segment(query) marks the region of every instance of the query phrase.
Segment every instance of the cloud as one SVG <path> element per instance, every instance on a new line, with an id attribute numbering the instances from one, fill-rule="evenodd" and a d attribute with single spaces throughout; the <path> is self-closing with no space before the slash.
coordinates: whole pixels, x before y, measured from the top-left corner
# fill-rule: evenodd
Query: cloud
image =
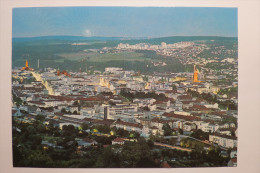
<path id="1" fill-rule="evenodd" d="M 91 36 L 92 34 L 90 30 L 88 29 L 86 29 L 83 33 L 84 36 Z"/>

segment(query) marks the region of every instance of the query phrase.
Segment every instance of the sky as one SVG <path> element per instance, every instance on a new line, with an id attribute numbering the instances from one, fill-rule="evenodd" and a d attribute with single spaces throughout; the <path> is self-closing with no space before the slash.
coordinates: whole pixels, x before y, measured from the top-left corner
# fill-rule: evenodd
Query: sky
<path id="1" fill-rule="evenodd" d="M 127 37 L 155 37 L 178 36 L 218 36 L 237 37 L 238 32 L 237 25 L 237 8 L 224 8 L 172 7 L 34 7 L 32 8 L 14 8 L 13 11 L 12 31 L 13 37 L 25 37 L 48 36 L 59 35 L 84 36 Z"/>

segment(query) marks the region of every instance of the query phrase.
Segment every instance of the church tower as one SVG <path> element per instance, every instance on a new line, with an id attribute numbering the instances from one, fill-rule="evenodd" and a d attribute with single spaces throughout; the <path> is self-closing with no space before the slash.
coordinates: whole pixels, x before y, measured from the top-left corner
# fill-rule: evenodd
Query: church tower
<path id="1" fill-rule="evenodd" d="M 196 65 L 194 65 L 194 71 L 193 78 L 193 82 L 199 82 L 198 79 L 198 69 L 196 69 Z"/>
<path id="2" fill-rule="evenodd" d="M 26 66 L 21 69 L 23 71 L 24 70 L 29 71 L 33 71 L 32 67 L 31 69 L 30 67 L 29 69 L 28 60 L 26 60 L 25 65 Z"/>
<path id="3" fill-rule="evenodd" d="M 28 60 L 26 60 L 26 62 L 25 67 L 28 68 L 29 67 L 28 64 Z"/>

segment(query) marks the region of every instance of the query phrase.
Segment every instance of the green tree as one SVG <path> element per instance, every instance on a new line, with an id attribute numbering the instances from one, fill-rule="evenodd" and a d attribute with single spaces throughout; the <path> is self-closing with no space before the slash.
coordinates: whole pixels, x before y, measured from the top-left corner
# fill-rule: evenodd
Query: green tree
<path id="1" fill-rule="evenodd" d="M 164 131 L 164 136 L 168 136 L 172 135 L 172 130 L 169 124 L 167 123 L 165 123 L 162 128 Z"/>
<path id="2" fill-rule="evenodd" d="M 190 135 L 193 137 L 197 139 L 204 140 L 209 140 L 209 133 L 205 132 L 204 132 L 200 129 L 199 129 L 195 131 Z"/>
<path id="3" fill-rule="evenodd" d="M 45 116 L 43 115 L 36 115 L 36 119 L 35 117 L 36 121 L 42 122 L 41 123 L 45 120 Z"/>
<path id="4" fill-rule="evenodd" d="M 61 109 L 61 113 L 65 113 L 63 114 L 67 113 L 66 109 L 64 108 L 63 108 Z"/>
<path id="5" fill-rule="evenodd" d="M 83 129 L 81 130 L 85 130 L 84 131 L 89 129 L 89 128 L 88 124 L 84 123 L 83 124 L 82 123 L 80 127 Z"/>
<path id="6" fill-rule="evenodd" d="M 172 90 L 176 91 L 177 89 L 176 85 L 172 85 Z"/>

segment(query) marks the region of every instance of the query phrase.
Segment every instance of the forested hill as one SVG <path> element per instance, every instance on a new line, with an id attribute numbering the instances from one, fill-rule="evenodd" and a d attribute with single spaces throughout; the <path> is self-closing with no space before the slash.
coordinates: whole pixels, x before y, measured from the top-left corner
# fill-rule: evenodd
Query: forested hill
<path id="1" fill-rule="evenodd" d="M 28 42 L 32 41 L 47 40 L 56 40 L 73 41 L 97 41 L 97 40 L 101 41 L 118 40 L 128 39 L 129 38 L 117 37 L 92 37 L 74 36 L 40 36 L 38 37 L 16 37 L 12 38 L 12 41 L 15 42 Z"/>
<path id="2" fill-rule="evenodd" d="M 185 41 L 196 41 L 200 40 L 209 41 L 211 40 L 223 42 L 226 41 L 236 41 L 239 39 L 236 37 L 228 37 L 208 36 L 172 36 L 168 37 L 152 38 L 139 38 L 119 37 L 93 37 L 73 36 L 43 36 L 39 37 L 25 37 L 17 38 L 15 37 L 12 39 L 13 43 L 18 42 L 31 42 L 47 40 L 52 40 L 70 42 L 78 42 L 105 41 L 112 42 L 116 44 L 117 44 L 121 42 L 124 43 L 134 44 L 141 43 L 157 44 L 161 44 L 161 42 L 164 42 L 168 44 Z"/>
<path id="3" fill-rule="evenodd" d="M 45 37 L 17 38 L 13 38 L 12 47 L 12 67 L 23 67 L 26 60 L 28 60 L 30 67 L 34 68 L 34 69 L 38 67 L 38 59 L 40 62 L 40 68 L 50 67 L 75 71 L 82 69 L 87 69 L 104 71 L 105 67 L 121 67 L 127 70 L 131 70 L 152 73 L 155 71 L 160 72 L 189 72 L 193 70 L 192 65 L 188 65 L 181 63 L 177 57 L 173 56 L 170 58 L 166 58 L 162 55 L 158 55 L 153 51 L 138 51 L 122 52 L 112 48 L 116 47 L 120 43 L 134 44 L 141 43 L 147 43 L 155 45 L 159 45 L 163 42 L 169 44 L 186 41 L 193 41 L 199 44 L 206 44 L 210 49 L 206 49 L 200 53 L 200 57 L 207 59 L 208 57 L 217 56 L 210 51 L 215 49 L 215 47 L 224 47 L 231 50 L 237 50 L 237 37 L 213 37 L 203 36 L 183 37 L 179 36 L 158 38 L 139 38 L 132 39 L 120 37 L 92 37 L 70 36 L 47 36 Z M 181 53 L 175 56 L 180 56 L 183 60 L 184 56 L 191 56 L 187 54 L 188 53 L 181 55 Z M 105 47 L 110 47 L 109 52 L 103 52 Z M 154 63 L 161 64 L 166 64 L 166 66 L 162 66 L 154 65 Z M 226 54 L 222 53 L 218 56 L 226 57 Z M 237 57 L 235 53 L 233 57 Z"/>

